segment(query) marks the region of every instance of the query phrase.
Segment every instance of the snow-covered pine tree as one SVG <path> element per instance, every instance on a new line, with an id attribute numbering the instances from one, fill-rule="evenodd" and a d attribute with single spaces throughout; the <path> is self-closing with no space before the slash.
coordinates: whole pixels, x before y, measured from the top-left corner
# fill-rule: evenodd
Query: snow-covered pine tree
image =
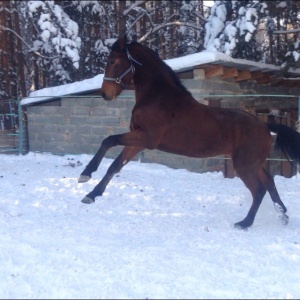
<path id="1" fill-rule="evenodd" d="M 204 14 L 203 5 L 203 1 L 193 1 L 179 0 L 181 1 L 176 1 L 178 6 L 178 13 L 179 17 L 178 20 L 183 23 L 190 24 L 194 24 L 195 27 L 185 26 L 176 27 L 176 31 L 178 39 L 178 50 L 177 55 L 181 56 L 194 53 L 203 50 L 204 28 L 205 19 L 203 15 Z"/>
<path id="2" fill-rule="evenodd" d="M 136 36 L 147 45 L 158 52 L 163 59 L 181 56 L 189 53 L 193 53 L 202 49 L 202 42 L 203 22 L 205 19 L 202 15 L 203 0 L 197 0 L 192 1 L 184 0 L 178 0 L 170 1 L 160 0 L 158 1 L 126 1 L 127 7 L 123 14 L 126 16 L 127 32 L 130 38 Z"/>
<path id="3" fill-rule="evenodd" d="M 0 105 L 2 100 L 5 101 L 9 98 L 16 98 L 21 95 L 26 96 L 26 90 L 24 68 L 24 63 L 22 53 L 22 45 L 20 39 L 16 37 L 21 34 L 20 29 L 18 9 L 18 1 L 0 1 Z"/>
<path id="4" fill-rule="evenodd" d="M 264 11 L 267 6 L 264 1 L 223 1 L 215 1 L 214 5 L 211 8 L 211 13 L 205 26 L 206 30 L 205 37 L 204 46 L 206 50 L 222 52 L 233 57 L 244 58 L 256 61 L 261 59 L 262 52 L 260 51 L 255 38 L 255 34 L 263 16 L 264 16 Z"/>
<path id="5" fill-rule="evenodd" d="M 64 84 L 72 81 L 70 74 L 75 70 L 79 68 L 79 52 L 81 45 L 81 40 L 78 34 L 78 24 L 69 17 L 64 11 L 61 6 L 52 1 L 27 1 L 25 8 L 25 15 L 31 22 L 30 29 L 32 33 L 32 50 L 42 55 L 38 58 L 37 65 L 44 70 L 43 71 L 44 75 L 48 82 L 46 85 L 49 86 Z"/>
<path id="6" fill-rule="evenodd" d="M 300 5 L 299 1 L 274 1 L 272 4 L 268 1 L 268 24 L 267 28 L 272 47 L 270 60 L 276 64 L 282 66 L 284 70 L 291 68 L 300 68 L 300 41 L 299 37 L 300 29 Z"/>
<path id="7" fill-rule="evenodd" d="M 212 7 L 205 28 L 206 28 L 204 45 L 206 50 L 223 52 L 233 57 L 246 59 L 256 61 L 260 61 L 277 65 L 282 67 L 284 71 L 290 68 L 300 67 L 300 42 L 299 38 L 300 28 L 300 1 L 264 1 L 244 0 L 242 1 L 216 1 Z M 260 39 L 256 34 L 260 32 Z"/>
<path id="8" fill-rule="evenodd" d="M 90 78 L 98 74 L 103 72 L 106 63 L 106 59 L 109 52 L 109 46 L 118 36 L 116 25 L 119 19 L 118 5 L 118 1 L 85 1 L 75 0 L 70 3 L 69 1 L 65 1 L 65 11 L 78 23 L 80 30 L 80 36 L 82 40 L 82 44 L 80 62 L 80 69 L 78 74 L 83 78 Z"/>

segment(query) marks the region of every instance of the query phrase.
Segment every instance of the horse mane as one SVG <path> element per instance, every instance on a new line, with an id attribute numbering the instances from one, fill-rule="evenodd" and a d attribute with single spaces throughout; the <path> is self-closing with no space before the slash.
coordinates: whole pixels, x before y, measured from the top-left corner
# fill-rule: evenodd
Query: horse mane
<path id="1" fill-rule="evenodd" d="M 151 65 L 157 66 L 160 68 L 160 72 L 170 78 L 170 79 L 174 84 L 177 87 L 184 92 L 189 95 L 191 95 L 191 94 L 187 89 L 181 82 L 179 78 L 176 73 L 172 70 L 172 68 L 165 63 L 159 56 L 158 53 L 146 46 L 139 43 L 135 41 L 134 41 L 129 44 L 129 45 L 133 47 L 138 47 L 151 58 Z"/>

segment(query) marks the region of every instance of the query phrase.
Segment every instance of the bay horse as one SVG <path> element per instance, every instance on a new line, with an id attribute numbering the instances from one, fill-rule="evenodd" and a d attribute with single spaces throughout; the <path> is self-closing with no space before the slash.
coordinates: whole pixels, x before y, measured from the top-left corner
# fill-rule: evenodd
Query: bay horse
<path id="1" fill-rule="evenodd" d="M 256 214 L 264 196 L 268 191 L 283 224 L 287 224 L 289 219 L 287 214 L 287 210 L 278 193 L 272 176 L 262 167 L 272 146 L 271 132 L 277 133 L 276 143 L 288 157 L 300 164 L 300 134 L 295 130 L 286 126 L 278 124 L 264 123 L 253 115 L 242 110 L 211 107 L 199 103 L 183 85 L 173 70 L 161 60 L 156 52 L 137 42 L 127 43 L 126 35 L 119 38 L 113 45 L 109 55 L 101 89 L 103 98 L 109 101 L 114 99 L 133 81 L 135 93 L 135 104 L 133 108 L 129 132 L 123 134 L 111 135 L 104 139 L 99 149 L 79 177 L 78 182 L 86 182 L 97 169 L 106 152 L 113 147 L 119 145 L 124 147 L 120 154 L 113 162 L 100 182 L 96 185 L 94 189 L 83 198 L 81 202 L 89 204 L 94 202 L 96 197 L 102 195 L 107 185 L 115 174 L 141 151 L 145 149 L 157 149 L 167 152 L 192 157 L 201 158 L 224 155 L 232 158 L 234 168 L 240 178 L 252 194 L 253 202 L 247 215 L 243 220 L 235 224 L 236 228 L 245 229 L 252 225 Z"/>

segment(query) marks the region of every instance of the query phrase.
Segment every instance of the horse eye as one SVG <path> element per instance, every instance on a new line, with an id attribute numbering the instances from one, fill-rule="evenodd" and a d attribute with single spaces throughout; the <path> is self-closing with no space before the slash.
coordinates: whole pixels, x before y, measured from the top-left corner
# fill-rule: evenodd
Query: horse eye
<path id="1" fill-rule="evenodd" d="M 110 60 L 110 64 L 113 65 L 115 62 L 115 60 Z"/>

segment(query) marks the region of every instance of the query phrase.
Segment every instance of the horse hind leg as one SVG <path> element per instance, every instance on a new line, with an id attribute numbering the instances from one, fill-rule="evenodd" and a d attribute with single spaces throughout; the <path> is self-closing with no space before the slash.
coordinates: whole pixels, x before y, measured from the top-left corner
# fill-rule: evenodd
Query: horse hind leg
<path id="1" fill-rule="evenodd" d="M 235 223 L 235 227 L 241 229 L 246 229 L 252 225 L 260 205 L 266 193 L 266 189 L 265 188 L 259 179 L 257 174 L 255 172 L 251 172 L 246 170 L 244 171 L 238 170 L 236 169 L 241 179 L 244 183 L 251 193 L 253 198 L 253 202 L 247 215 L 244 220 L 241 221 L 237 223 Z"/>
<path id="2" fill-rule="evenodd" d="M 269 193 L 272 200 L 274 204 L 275 209 L 278 213 L 281 221 L 283 225 L 287 225 L 289 221 L 289 218 L 287 214 L 286 215 L 287 210 L 279 195 L 275 185 L 275 183 L 273 178 L 263 167 L 259 172 L 258 174 L 261 181 L 264 186 Z"/>
<path id="3" fill-rule="evenodd" d="M 249 161 L 247 152 L 245 153 L 241 152 L 232 156 L 233 166 L 235 170 L 238 174 L 240 178 L 251 193 L 253 198 L 253 201 L 251 206 L 246 217 L 242 221 L 235 223 L 235 227 L 239 229 L 246 229 L 252 225 L 258 210 L 267 190 L 266 189 L 259 178 L 257 170 L 258 170 L 258 162 L 254 163 Z"/>

